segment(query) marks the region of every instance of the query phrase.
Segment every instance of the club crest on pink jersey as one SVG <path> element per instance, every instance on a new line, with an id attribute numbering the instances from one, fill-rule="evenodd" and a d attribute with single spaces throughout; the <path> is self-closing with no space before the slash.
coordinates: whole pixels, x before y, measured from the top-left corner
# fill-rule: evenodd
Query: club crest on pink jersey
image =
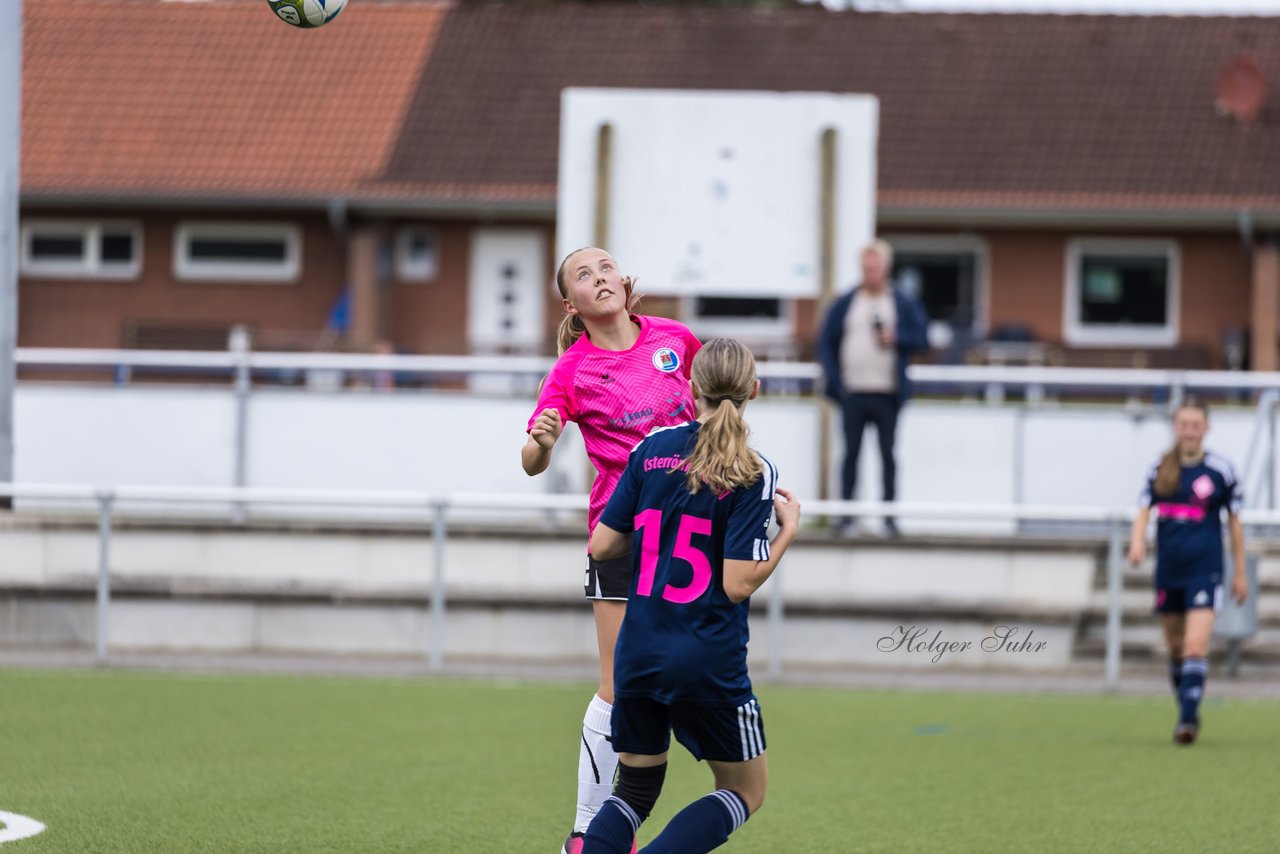
<path id="1" fill-rule="evenodd" d="M 673 349 L 664 347 L 659 349 L 654 353 L 652 361 L 655 367 L 659 370 L 665 373 L 670 373 L 675 371 L 679 368 L 680 360 L 678 354 Z"/>

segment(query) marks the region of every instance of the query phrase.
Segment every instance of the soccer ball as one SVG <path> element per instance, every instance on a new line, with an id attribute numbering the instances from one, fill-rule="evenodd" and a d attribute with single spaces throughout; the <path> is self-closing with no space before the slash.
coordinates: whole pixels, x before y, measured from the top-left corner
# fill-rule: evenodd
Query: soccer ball
<path id="1" fill-rule="evenodd" d="M 301 28 L 316 28 L 333 20 L 344 8 L 347 0 L 267 0 L 272 10 L 280 19 L 293 26 Z"/>

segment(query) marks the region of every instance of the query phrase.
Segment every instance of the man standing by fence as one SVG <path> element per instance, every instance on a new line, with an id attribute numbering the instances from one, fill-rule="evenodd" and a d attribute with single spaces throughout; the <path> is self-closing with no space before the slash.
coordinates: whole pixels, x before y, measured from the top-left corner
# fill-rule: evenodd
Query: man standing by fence
<path id="1" fill-rule="evenodd" d="M 858 460 L 864 428 L 868 422 L 875 424 L 881 456 L 883 500 L 892 502 L 896 497 L 896 466 L 894 447 L 898 414 L 911 393 L 905 371 L 910 356 L 927 348 L 925 311 L 917 301 L 893 287 L 890 279 L 893 251 L 888 242 L 878 239 L 868 244 L 861 253 L 862 282 L 832 303 L 821 326 L 818 349 L 825 376 L 825 394 L 841 408 L 846 452 L 841 475 L 841 498 L 852 499 L 857 483 Z M 885 518 L 886 531 L 892 536 L 898 534 L 894 517 Z M 845 520 L 844 529 L 852 530 L 852 520 Z"/>

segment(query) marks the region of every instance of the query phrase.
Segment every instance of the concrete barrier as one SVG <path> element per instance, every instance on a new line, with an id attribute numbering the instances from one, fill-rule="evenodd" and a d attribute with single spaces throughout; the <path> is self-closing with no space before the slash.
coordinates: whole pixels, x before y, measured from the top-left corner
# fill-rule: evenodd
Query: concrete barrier
<path id="1" fill-rule="evenodd" d="M 430 651 L 430 596 L 434 549 L 429 531 L 411 526 L 318 526 L 119 520 L 113 532 L 111 557 L 113 589 L 108 638 L 112 650 L 424 655 Z M 1015 539 L 836 540 L 815 532 L 797 543 L 773 580 L 754 597 L 752 658 L 763 661 L 773 650 L 782 664 L 1053 668 L 1070 664 L 1076 626 L 1090 602 L 1101 548 L 1093 544 Z M 587 659 L 595 656 L 594 621 L 580 594 L 585 555 L 583 539 L 577 529 L 505 531 L 451 527 L 445 552 L 447 612 L 443 637 L 444 655 L 519 660 Z M 0 643 L 17 646 L 91 646 L 95 627 L 92 600 L 98 555 L 96 532 L 88 522 L 15 516 L 0 521 Z M 779 637 L 770 635 L 763 611 L 777 584 L 786 616 Z"/>

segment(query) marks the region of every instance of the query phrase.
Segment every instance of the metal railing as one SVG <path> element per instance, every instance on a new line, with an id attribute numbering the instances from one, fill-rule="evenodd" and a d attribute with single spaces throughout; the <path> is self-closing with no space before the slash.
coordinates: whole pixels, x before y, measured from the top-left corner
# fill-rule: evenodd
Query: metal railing
<path id="1" fill-rule="evenodd" d="M 268 372 L 321 371 L 356 374 L 379 372 L 422 375 L 544 375 L 556 360 L 542 356 L 496 355 L 451 356 L 252 351 L 246 337 L 234 336 L 233 347 L 225 351 L 176 351 L 80 348 L 16 348 L 18 368 L 89 368 L 115 371 L 133 369 L 193 371 L 225 376 L 230 380 Z M 1022 389 L 1108 389 L 1116 391 L 1162 391 L 1174 403 L 1191 390 L 1219 392 L 1248 392 L 1280 388 L 1280 372 L 1204 371 L 1158 369 L 1087 368 L 1031 366 L 971 366 L 922 364 L 909 366 L 908 375 L 914 382 L 999 390 L 990 396 L 1000 398 L 1007 387 Z M 819 364 L 809 362 L 760 361 L 756 367 L 762 379 L 816 381 L 823 375 Z"/>
<path id="2" fill-rule="evenodd" d="M 464 509 L 505 510 L 586 510 L 586 495 L 552 495 L 436 494 L 421 492 L 203 488 L 19 484 L 0 484 L 0 496 L 90 503 L 96 507 L 98 524 L 95 651 L 99 663 L 109 661 L 108 633 L 112 575 L 110 554 L 113 524 L 121 504 L 217 504 L 235 508 L 267 505 L 416 510 L 431 523 L 433 558 L 430 601 L 429 668 L 437 672 L 443 669 L 446 610 L 445 552 L 450 511 Z M 1119 682 L 1122 621 L 1122 593 L 1126 542 L 1134 511 L 1073 506 L 959 505 L 807 500 L 804 505 L 807 518 L 841 516 L 919 518 L 996 522 L 1063 522 L 1105 524 L 1107 531 L 1107 608 L 1104 676 L 1112 687 Z M 768 674 L 776 677 L 781 673 L 784 602 L 782 593 L 784 573 L 779 572 L 771 578 L 767 604 Z M 1280 513 L 1246 511 L 1245 520 L 1250 525 L 1280 525 Z"/>

